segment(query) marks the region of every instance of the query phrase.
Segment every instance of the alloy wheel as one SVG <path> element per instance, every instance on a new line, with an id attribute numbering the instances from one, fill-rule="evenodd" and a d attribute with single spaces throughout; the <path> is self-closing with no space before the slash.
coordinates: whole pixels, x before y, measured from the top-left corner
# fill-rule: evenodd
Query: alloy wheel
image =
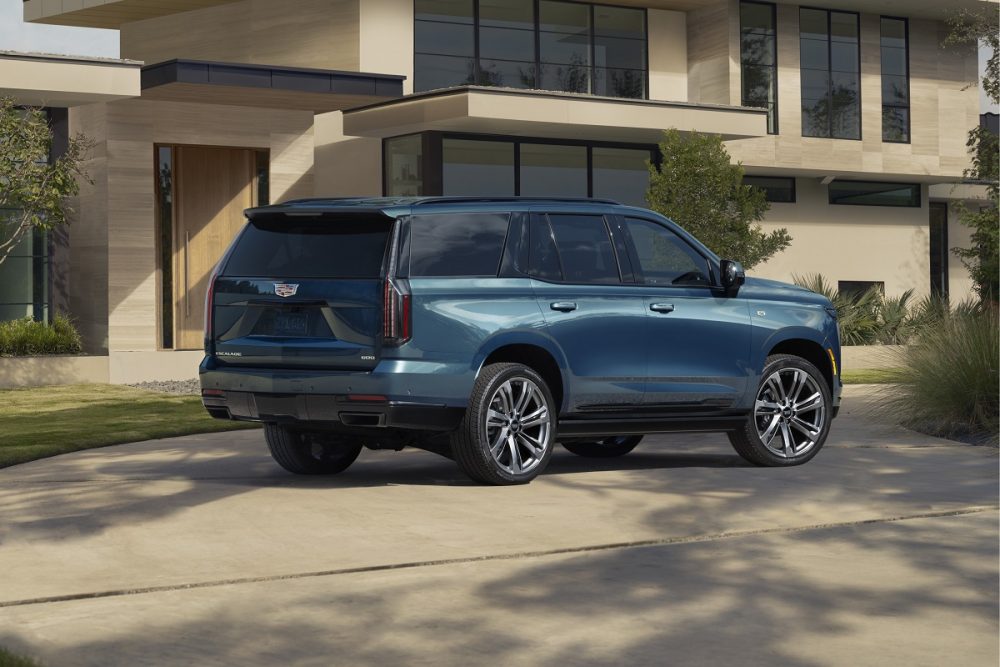
<path id="1" fill-rule="evenodd" d="M 812 375 L 799 368 L 789 367 L 779 369 L 769 375 L 762 384 L 755 401 L 754 418 L 759 439 L 771 453 L 782 458 L 792 458 L 800 456 L 811 450 L 820 439 L 823 431 L 827 406 L 819 385 Z"/>
<path id="2" fill-rule="evenodd" d="M 551 430 L 549 409 L 543 394 L 537 385 L 528 378 L 514 377 L 502 383 L 496 390 L 490 400 L 484 427 L 486 441 L 489 445 L 492 457 L 499 466 L 510 474 L 520 475 L 530 472 L 540 464 L 550 446 Z"/>

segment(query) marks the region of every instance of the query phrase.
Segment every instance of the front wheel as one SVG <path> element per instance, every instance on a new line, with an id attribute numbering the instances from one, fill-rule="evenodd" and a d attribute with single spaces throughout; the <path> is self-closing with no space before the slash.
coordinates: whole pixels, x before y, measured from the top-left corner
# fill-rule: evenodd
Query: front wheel
<path id="1" fill-rule="evenodd" d="M 643 436 L 618 436 L 606 438 L 595 442 L 562 442 L 563 447 L 575 455 L 591 458 L 608 458 L 622 456 L 632 451 L 641 441 Z"/>
<path id="2" fill-rule="evenodd" d="M 551 394 L 543 378 L 529 367 L 514 363 L 495 363 L 484 368 L 475 383 L 463 421 L 451 437 L 451 448 L 457 464 L 470 478 L 483 483 L 499 485 L 523 484 L 529 482 L 544 470 L 552 454 L 555 435 L 555 408 Z"/>
<path id="3" fill-rule="evenodd" d="M 363 446 L 336 434 L 297 431 L 278 424 L 265 424 L 264 430 L 265 438 L 272 456 L 279 465 L 289 472 L 304 475 L 332 475 L 346 470 L 357 458 Z"/>
<path id="4" fill-rule="evenodd" d="M 761 466 L 790 466 L 805 463 L 817 454 L 827 438 L 832 417 L 832 403 L 830 389 L 822 375 L 814 365 L 804 359 L 791 355 L 780 354 L 768 357 L 754 403 L 753 411 L 745 424 L 738 430 L 729 434 L 730 442 L 739 455 L 749 462 Z"/>

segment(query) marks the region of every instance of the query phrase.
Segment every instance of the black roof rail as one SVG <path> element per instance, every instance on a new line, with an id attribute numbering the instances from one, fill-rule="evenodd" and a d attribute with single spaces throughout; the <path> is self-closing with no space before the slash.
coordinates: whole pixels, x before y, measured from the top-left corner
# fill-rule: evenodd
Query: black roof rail
<path id="1" fill-rule="evenodd" d="M 621 205 L 620 202 L 611 199 L 599 198 L 546 197 L 525 197 L 509 196 L 487 197 L 465 196 L 436 196 L 434 197 L 416 198 L 413 203 L 414 206 L 442 203 L 474 203 L 478 202 L 487 203 L 495 202 L 499 203 L 547 202 L 574 203 L 592 203 L 614 205 Z"/>

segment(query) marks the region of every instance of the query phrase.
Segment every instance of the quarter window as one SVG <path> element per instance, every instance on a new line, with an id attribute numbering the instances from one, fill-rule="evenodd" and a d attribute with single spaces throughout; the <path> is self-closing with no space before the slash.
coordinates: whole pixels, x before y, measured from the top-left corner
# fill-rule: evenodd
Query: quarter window
<path id="1" fill-rule="evenodd" d="M 496 276 L 498 271 L 509 222 L 509 214 L 449 214 L 416 216 L 412 219 L 410 237 L 410 276 L 417 277 Z"/>
<path id="2" fill-rule="evenodd" d="M 803 136 L 849 139 L 861 139 L 860 105 L 860 75 L 859 18 L 857 13 L 800 8 L 800 48 L 802 131 Z"/>
<path id="3" fill-rule="evenodd" d="M 669 229 L 651 221 L 634 218 L 626 218 L 626 225 L 632 240 L 644 283 L 651 285 L 687 286 L 692 285 L 710 285 L 707 260 Z"/>

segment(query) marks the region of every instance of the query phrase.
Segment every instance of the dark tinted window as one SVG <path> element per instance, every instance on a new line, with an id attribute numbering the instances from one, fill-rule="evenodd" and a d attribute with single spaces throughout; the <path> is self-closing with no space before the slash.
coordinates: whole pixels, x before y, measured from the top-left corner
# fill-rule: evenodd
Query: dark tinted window
<path id="1" fill-rule="evenodd" d="M 802 130 L 803 136 L 860 139 L 860 98 L 859 19 L 857 13 L 800 8 L 800 59 Z"/>
<path id="2" fill-rule="evenodd" d="M 380 274 L 391 222 L 383 219 L 360 222 L 348 222 L 333 220 L 297 222 L 281 216 L 277 220 L 252 222 L 240 237 L 224 271 L 224 276 L 290 278 L 378 278 Z"/>
<path id="3" fill-rule="evenodd" d="M 908 43 L 908 24 L 906 19 L 901 19 L 882 17 L 880 21 L 881 27 L 881 59 L 883 122 L 883 141 L 904 143 L 910 141 Z"/>
<path id="4" fill-rule="evenodd" d="M 626 224 L 633 241 L 643 278 L 646 284 L 664 285 L 710 285 L 707 261 L 689 245 L 672 231 L 656 223 L 642 219 L 626 218 Z"/>
<path id="5" fill-rule="evenodd" d="M 884 292 L 884 281 L 838 281 L 838 292 L 849 297 L 857 298 L 876 287 L 879 291 Z"/>
<path id="6" fill-rule="evenodd" d="M 795 186 L 795 178 L 756 176 L 748 176 L 743 177 L 743 184 L 755 187 L 764 190 L 767 201 L 789 203 L 796 201 Z"/>
<path id="7" fill-rule="evenodd" d="M 829 184 L 829 204 L 907 207 L 921 207 L 920 184 L 847 181 L 835 181 Z"/>
<path id="8" fill-rule="evenodd" d="M 603 216 L 579 215 L 550 215 L 549 220 L 559 255 L 565 281 L 575 283 L 620 283 L 620 277 L 611 242 Z"/>
<path id="9" fill-rule="evenodd" d="M 484 276 L 496 276 L 508 228 L 509 215 L 488 213 L 476 214 L 461 213 L 415 216 L 412 221 L 410 235 L 410 273 L 411 277 Z"/>
<path id="10" fill-rule="evenodd" d="M 777 134 L 777 81 L 775 9 L 774 5 L 755 2 L 740 2 L 741 41 L 742 91 L 742 105 L 768 109 L 768 133 Z"/>
<path id="11" fill-rule="evenodd" d="M 530 254 L 529 263 L 531 276 L 537 278 L 545 280 L 562 281 L 562 270 L 558 254 L 547 219 L 543 216 L 533 216 L 530 228 Z"/>

